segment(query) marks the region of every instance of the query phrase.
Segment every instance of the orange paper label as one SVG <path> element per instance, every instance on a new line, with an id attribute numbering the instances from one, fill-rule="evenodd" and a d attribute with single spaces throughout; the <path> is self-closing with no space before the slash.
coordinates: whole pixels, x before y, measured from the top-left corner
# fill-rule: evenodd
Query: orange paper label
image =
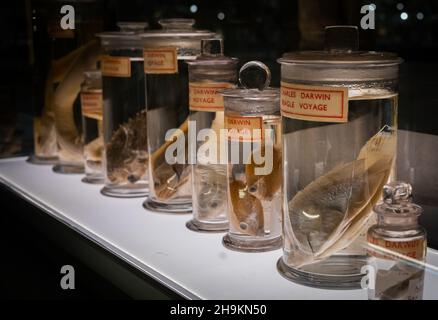
<path id="1" fill-rule="evenodd" d="M 210 112 L 223 111 L 224 109 L 223 97 L 218 92 L 223 89 L 234 87 L 234 85 L 230 83 L 204 82 L 189 82 L 189 104 L 190 110 L 197 111 L 206 111 Z"/>
<path id="2" fill-rule="evenodd" d="M 121 57 L 105 56 L 101 56 L 101 71 L 103 76 L 116 77 L 131 77 L 131 63 L 129 57 Z"/>
<path id="3" fill-rule="evenodd" d="M 282 116 L 294 119 L 323 122 L 348 122 L 348 89 L 341 87 L 326 87 L 301 85 L 281 82 L 281 110 Z"/>
<path id="4" fill-rule="evenodd" d="M 426 241 L 420 239 L 408 241 L 389 241 L 368 235 L 367 240 L 370 244 L 373 244 L 383 248 L 408 257 L 419 260 L 424 260 L 426 252 Z M 393 260 L 397 258 L 389 253 L 377 252 L 377 250 L 368 249 L 368 253 L 372 256 L 380 258 L 389 259 Z"/>
<path id="5" fill-rule="evenodd" d="M 90 91 L 82 92 L 80 96 L 81 102 L 82 115 L 86 117 L 91 118 L 98 120 L 102 120 L 103 118 L 102 92 L 97 90 L 95 91 Z"/>
<path id="6" fill-rule="evenodd" d="M 156 48 L 144 48 L 143 52 L 144 60 L 144 72 L 148 74 L 173 74 L 178 73 L 177 52 L 176 47 L 160 47 Z"/>
<path id="7" fill-rule="evenodd" d="M 228 139 L 231 141 L 235 141 L 248 142 L 259 141 L 263 139 L 263 121 L 261 117 L 252 117 L 230 116 L 225 116 L 225 127 L 228 131 Z"/>

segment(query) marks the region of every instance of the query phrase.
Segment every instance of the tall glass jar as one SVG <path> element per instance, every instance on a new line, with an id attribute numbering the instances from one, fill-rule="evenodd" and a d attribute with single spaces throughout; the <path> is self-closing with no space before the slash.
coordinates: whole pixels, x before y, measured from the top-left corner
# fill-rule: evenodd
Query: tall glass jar
<path id="1" fill-rule="evenodd" d="M 291 280 L 310 286 L 339 289 L 360 288 L 361 270 L 366 261 L 365 249 L 360 244 L 365 238 L 374 206 L 380 198 L 382 188 L 391 176 L 396 150 L 397 129 L 398 69 L 401 59 L 390 53 L 358 51 L 357 27 L 326 27 L 326 51 L 319 51 L 286 53 L 279 61 L 281 65 L 281 108 L 283 129 L 284 175 L 283 192 L 284 254 L 278 265 L 280 272 Z"/>
<path id="2" fill-rule="evenodd" d="M 223 39 L 206 39 L 201 41 L 201 54 L 196 60 L 188 61 L 189 67 L 189 98 L 190 120 L 196 129 L 196 137 L 202 138 L 196 141 L 196 162 L 192 167 L 192 178 L 193 192 L 192 196 L 193 206 L 193 219 L 186 224 L 188 228 L 195 231 L 223 231 L 228 229 L 227 208 L 227 197 L 226 190 L 227 186 L 226 169 L 226 164 L 221 164 L 218 150 L 221 143 L 226 142 L 219 140 L 220 130 L 224 128 L 224 111 L 223 98 L 218 92 L 223 89 L 236 87 L 237 79 L 237 59 L 225 57 L 223 53 Z"/>
<path id="3" fill-rule="evenodd" d="M 248 252 L 266 251 L 280 248 L 282 243 L 281 230 L 281 185 L 282 177 L 281 122 L 279 106 L 279 90 L 268 87 L 270 80 L 270 71 L 263 63 L 256 61 L 246 63 L 240 70 L 239 75 L 240 82 L 243 88 L 223 90 L 225 113 L 225 127 L 227 131 L 227 181 L 229 232 L 223 237 L 223 245 L 229 249 Z M 245 80 L 245 74 L 253 74 L 261 69 L 265 74 L 265 81 L 254 88 L 248 88 L 250 81 Z"/>
<path id="4" fill-rule="evenodd" d="M 81 180 L 86 183 L 96 184 L 100 184 L 104 182 L 104 178 L 102 165 L 103 141 L 103 115 L 102 92 L 102 79 L 101 72 L 97 70 L 93 70 L 84 72 L 84 81 L 81 87 L 81 99 L 82 121 L 83 131 L 84 157 L 85 177 Z"/>
<path id="5" fill-rule="evenodd" d="M 193 28 L 194 20 L 190 19 L 168 19 L 158 21 L 163 29 L 146 32 L 142 36 L 144 43 L 144 64 L 147 116 L 149 163 L 149 181 L 150 193 L 148 198 L 144 203 L 145 208 L 154 211 L 172 213 L 190 213 L 192 208 L 191 164 L 193 160 L 188 158 L 194 153 L 188 151 L 191 141 L 188 136 L 189 99 L 188 76 L 188 66 L 187 61 L 193 60 L 200 54 L 201 40 L 213 37 L 214 33 Z M 176 141 L 181 144 L 178 150 L 174 150 Z"/>
<path id="6" fill-rule="evenodd" d="M 118 24 L 121 30 L 117 32 L 107 32 L 99 34 L 103 50 L 101 65 L 103 92 L 104 116 L 104 161 L 105 185 L 101 193 L 107 196 L 126 198 L 147 196 L 148 190 L 147 165 L 148 161 L 146 119 L 146 112 L 144 96 L 144 83 L 142 45 L 140 35 L 148 25 L 145 23 L 125 22 Z"/>

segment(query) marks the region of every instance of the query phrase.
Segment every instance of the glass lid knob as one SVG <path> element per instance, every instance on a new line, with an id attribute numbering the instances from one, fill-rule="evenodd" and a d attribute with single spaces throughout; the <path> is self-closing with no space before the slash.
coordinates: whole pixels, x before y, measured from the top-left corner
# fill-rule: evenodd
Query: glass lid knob
<path id="1" fill-rule="evenodd" d="M 148 27 L 148 23 L 146 22 L 118 22 L 117 25 L 121 31 L 126 32 L 131 32 L 140 33 L 142 32 Z"/>
<path id="2" fill-rule="evenodd" d="M 259 90 L 263 90 L 268 87 L 269 87 L 271 79 L 271 73 L 269 68 L 263 63 L 259 61 L 250 61 L 243 65 L 239 71 L 239 82 L 242 87 L 248 89 L 253 89 L 255 88 Z"/>
<path id="3" fill-rule="evenodd" d="M 217 38 L 213 38 L 211 39 L 205 39 L 201 40 L 201 54 L 205 56 L 222 56 L 223 54 L 223 39 Z"/>
<path id="4" fill-rule="evenodd" d="M 325 29 L 325 50 L 333 52 L 339 51 L 340 52 L 349 52 L 358 50 L 359 46 L 358 32 L 358 28 L 355 26 L 326 26 Z"/>
<path id="5" fill-rule="evenodd" d="M 385 203 L 390 204 L 401 204 L 411 202 L 412 196 L 412 187 L 409 183 L 403 182 L 394 181 L 389 183 L 384 186 L 383 191 L 383 199 Z"/>
<path id="6" fill-rule="evenodd" d="M 178 18 L 174 19 L 162 19 L 157 22 L 162 26 L 163 29 L 176 30 L 183 30 L 192 29 L 194 24 L 195 24 L 195 20 L 193 19 L 189 19 Z"/>

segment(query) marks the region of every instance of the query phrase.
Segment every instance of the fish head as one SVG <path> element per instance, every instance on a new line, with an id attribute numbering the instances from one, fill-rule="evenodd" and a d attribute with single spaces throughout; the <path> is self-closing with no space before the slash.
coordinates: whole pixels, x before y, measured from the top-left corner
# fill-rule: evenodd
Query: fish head
<path id="1" fill-rule="evenodd" d="M 241 230 L 244 234 L 262 236 L 264 233 L 263 225 L 261 225 L 256 212 L 252 212 L 254 213 L 249 214 L 244 220 L 239 223 L 239 226 Z"/>

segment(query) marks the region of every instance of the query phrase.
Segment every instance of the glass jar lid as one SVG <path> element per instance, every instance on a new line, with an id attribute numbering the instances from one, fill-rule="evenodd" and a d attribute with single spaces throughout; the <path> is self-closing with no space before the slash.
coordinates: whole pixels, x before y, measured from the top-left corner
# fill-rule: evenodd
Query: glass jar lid
<path id="1" fill-rule="evenodd" d="M 140 48 L 142 47 L 140 34 L 142 34 L 148 26 L 148 22 L 120 22 L 116 24 L 120 30 L 116 31 L 102 32 L 95 35 L 100 38 L 102 46 L 105 48 Z"/>
<path id="2" fill-rule="evenodd" d="M 364 51 L 359 51 L 358 29 L 354 26 L 330 26 L 325 28 L 325 50 L 317 51 L 302 51 L 285 53 L 278 61 L 282 66 L 282 78 L 287 80 L 329 82 L 342 82 L 378 80 L 390 80 L 398 78 L 398 66 L 404 61 L 397 54 L 388 52 Z"/>
<path id="3" fill-rule="evenodd" d="M 331 65 L 377 65 L 384 66 L 397 65 L 402 63 L 402 59 L 398 57 L 395 53 L 385 52 L 363 51 L 337 52 L 339 51 L 304 51 L 300 52 L 292 52 L 284 54 L 282 58 L 278 59 L 278 62 L 284 64 L 301 64 L 324 65 L 330 64 Z"/>
<path id="4" fill-rule="evenodd" d="M 412 187 L 409 183 L 401 182 L 394 181 L 385 185 L 383 189 L 383 201 L 375 206 L 374 209 L 375 212 L 381 215 L 396 217 L 418 217 L 422 212 L 422 208 L 416 204 L 412 203 Z"/>
<path id="5" fill-rule="evenodd" d="M 201 40 L 201 54 L 195 59 L 186 61 L 189 66 L 189 72 L 193 75 L 200 77 L 204 76 L 208 79 L 210 77 L 236 78 L 236 70 L 238 62 L 238 58 L 232 58 L 228 57 L 223 54 L 223 39 L 215 38 L 210 39 L 205 39 Z"/>
<path id="6" fill-rule="evenodd" d="M 188 61 L 187 63 L 192 66 L 207 67 L 215 66 L 220 67 L 230 66 L 230 67 L 234 68 L 238 62 L 238 59 L 225 56 L 223 53 L 223 39 L 217 38 L 213 38 L 209 39 L 201 39 L 201 54 L 194 60 Z"/>
<path id="7" fill-rule="evenodd" d="M 325 50 L 319 51 L 302 51 L 286 53 L 277 61 L 283 64 L 310 64 L 353 65 L 362 64 L 375 65 L 399 65 L 403 60 L 397 56 L 397 54 L 389 52 L 359 51 L 358 27 L 352 26 L 329 26 L 325 28 Z"/>
<path id="8" fill-rule="evenodd" d="M 250 61 L 242 66 L 239 72 L 239 82 L 241 86 L 240 88 L 223 89 L 220 93 L 226 98 L 231 98 L 242 99 L 248 101 L 267 101 L 275 103 L 279 101 L 279 89 L 270 87 L 271 73 L 268 67 L 260 61 Z"/>
<path id="9" fill-rule="evenodd" d="M 255 116 L 253 115 L 279 114 L 279 105 L 280 93 L 279 89 L 269 87 L 271 77 L 271 73 L 268 67 L 260 61 L 252 61 L 243 65 L 239 72 L 239 81 L 241 86 L 240 88 L 226 89 L 219 92 L 224 98 L 224 106 L 226 112 L 236 112 L 242 115 Z"/>
<path id="10" fill-rule="evenodd" d="M 379 224 L 397 227 L 408 227 L 416 225 L 419 217 L 423 211 L 422 207 L 412 202 L 412 187 L 409 183 L 393 181 L 384 186 L 383 191 L 383 201 L 375 206 L 374 207 L 374 212 L 376 212 L 378 216 L 378 220 Z"/>
<path id="11" fill-rule="evenodd" d="M 162 28 L 158 30 L 151 30 L 146 32 L 142 34 L 142 38 L 146 39 L 155 40 L 178 39 L 182 41 L 185 39 L 195 39 L 199 41 L 202 39 L 210 38 L 215 36 L 215 33 L 207 30 L 200 30 L 193 27 L 195 23 L 195 19 L 186 19 L 179 18 L 175 19 L 162 19 L 158 21 Z"/>

